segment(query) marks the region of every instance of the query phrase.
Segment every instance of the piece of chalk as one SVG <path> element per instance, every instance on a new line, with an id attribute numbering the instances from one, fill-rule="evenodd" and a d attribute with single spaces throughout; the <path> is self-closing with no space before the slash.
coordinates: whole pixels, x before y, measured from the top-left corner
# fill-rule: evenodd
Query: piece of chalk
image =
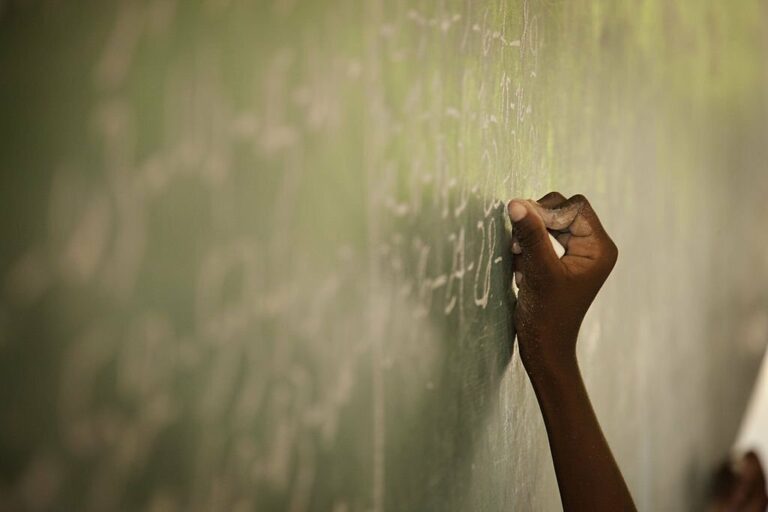
<path id="1" fill-rule="evenodd" d="M 548 233 L 553 248 L 558 258 L 562 258 L 564 255 L 566 251 L 565 249 L 551 233 Z"/>

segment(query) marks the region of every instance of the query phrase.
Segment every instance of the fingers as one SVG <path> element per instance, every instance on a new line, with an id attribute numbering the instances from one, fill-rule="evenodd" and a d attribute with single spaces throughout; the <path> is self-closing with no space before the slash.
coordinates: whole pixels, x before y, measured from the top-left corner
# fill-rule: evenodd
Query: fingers
<path id="1" fill-rule="evenodd" d="M 532 200 L 520 201 L 527 204 L 528 208 L 536 213 L 543 223 L 545 227 L 566 251 L 564 258 L 571 257 L 565 265 L 574 264 L 573 258 L 585 258 L 599 262 L 607 268 L 613 268 L 617 260 L 618 251 L 615 245 L 605 231 L 599 219 L 586 198 L 582 195 L 575 195 L 566 200 L 559 192 L 550 192 L 537 202 Z M 525 246 L 518 240 L 521 229 L 512 230 L 511 251 L 518 256 L 524 253 Z"/>
<path id="2" fill-rule="evenodd" d="M 566 243 L 560 242 L 566 249 L 567 255 L 577 257 L 584 257 L 592 259 L 595 259 L 599 256 L 603 245 L 592 237 L 577 237 L 569 234 L 559 235 L 558 239 L 567 237 Z"/>
<path id="3" fill-rule="evenodd" d="M 572 236 L 570 233 L 561 233 L 556 236 L 557 241 L 567 250 Z"/>
<path id="4" fill-rule="evenodd" d="M 550 209 L 534 203 L 534 207 L 542 218 L 547 228 L 552 230 L 567 231 L 576 236 L 588 236 L 597 230 L 602 230 L 599 220 L 592 209 L 587 199 L 582 195 L 575 195 L 565 201 L 560 203 L 556 208 Z"/>
<path id="5" fill-rule="evenodd" d="M 540 198 L 536 203 L 547 209 L 556 209 L 561 204 L 568 200 L 560 192 L 552 191 Z M 519 243 L 513 234 L 511 242 L 511 250 L 514 254 L 518 255 L 522 253 Z M 559 243 L 564 247 L 566 245 L 561 242 Z"/>
<path id="6" fill-rule="evenodd" d="M 508 206 L 511 220 L 513 216 L 512 208 L 520 205 L 519 213 L 532 212 L 537 214 L 529 219 L 520 222 L 521 226 L 516 226 L 512 233 L 511 250 L 516 256 L 524 253 L 526 243 L 520 240 L 526 232 L 543 237 L 545 233 L 530 229 L 540 226 L 535 216 L 541 221 L 546 233 L 547 229 L 566 250 L 566 255 L 615 263 L 617 252 L 615 246 L 605 232 L 598 218 L 587 199 L 582 195 L 575 195 L 568 199 L 558 192 L 550 192 L 537 202 L 532 200 L 510 202 Z M 539 257 L 550 252 L 538 247 Z M 540 242 L 538 237 L 527 242 L 536 245 Z"/>
<path id="7" fill-rule="evenodd" d="M 556 209 L 563 203 L 568 199 L 558 192 L 554 191 L 550 192 L 536 202 L 545 208 L 550 209 Z"/>
<path id="8" fill-rule="evenodd" d="M 520 251 L 521 258 L 515 258 L 522 261 L 516 262 L 516 268 L 525 274 L 531 264 L 535 261 L 537 265 L 553 265 L 557 263 L 558 259 L 550 241 L 548 232 L 541 218 L 529 201 L 513 200 L 508 205 L 508 213 L 513 224 L 513 232 Z M 515 252 L 515 242 L 513 242 L 513 252 Z"/>
<path id="9" fill-rule="evenodd" d="M 567 200 L 561 203 L 555 208 L 549 208 L 543 205 L 531 201 L 531 203 L 541 217 L 548 229 L 563 231 L 568 229 L 574 221 L 577 216 L 581 211 L 581 204 Z"/>
<path id="10" fill-rule="evenodd" d="M 582 194 L 578 194 L 571 197 L 564 205 L 566 207 L 572 204 L 578 209 L 578 214 L 569 228 L 569 232 L 575 236 L 589 236 L 595 233 L 605 233 L 600 221 L 588 200 Z"/>

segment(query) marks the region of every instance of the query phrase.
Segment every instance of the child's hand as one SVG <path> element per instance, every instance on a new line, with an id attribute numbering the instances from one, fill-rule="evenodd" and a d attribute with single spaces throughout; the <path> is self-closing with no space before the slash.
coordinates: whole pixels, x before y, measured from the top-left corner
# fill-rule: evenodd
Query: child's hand
<path id="1" fill-rule="evenodd" d="M 546 366 L 575 363 L 575 349 L 577 334 L 584 315 L 615 264 L 618 253 L 616 246 L 607 234 L 586 198 L 578 194 L 568 199 L 555 191 L 537 201 L 513 200 L 508 204 L 508 212 L 513 225 L 512 251 L 515 255 L 515 278 L 519 291 L 514 317 L 522 361 L 530 374 Z M 557 258 L 548 236 L 548 229 L 567 250 L 561 260 Z"/>

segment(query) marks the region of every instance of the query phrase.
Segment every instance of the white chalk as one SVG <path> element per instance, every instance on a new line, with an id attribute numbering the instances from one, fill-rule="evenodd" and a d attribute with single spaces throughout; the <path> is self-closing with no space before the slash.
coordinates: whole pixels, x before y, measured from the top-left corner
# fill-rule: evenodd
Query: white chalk
<path id="1" fill-rule="evenodd" d="M 564 255 L 566 251 L 565 249 L 551 233 L 548 233 L 553 248 L 558 258 L 562 258 Z"/>

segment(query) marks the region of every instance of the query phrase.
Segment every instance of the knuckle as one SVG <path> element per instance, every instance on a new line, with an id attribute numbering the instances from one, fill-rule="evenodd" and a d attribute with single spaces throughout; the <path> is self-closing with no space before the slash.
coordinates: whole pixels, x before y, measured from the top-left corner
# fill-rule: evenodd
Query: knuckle
<path id="1" fill-rule="evenodd" d="M 580 194 L 576 194 L 570 198 L 570 201 L 576 204 L 582 205 L 584 207 L 591 208 L 591 206 L 588 200 L 584 195 Z"/>
<path id="2" fill-rule="evenodd" d="M 563 199 L 564 201 L 565 197 L 558 191 L 551 191 L 545 195 L 543 199 Z"/>
<path id="3" fill-rule="evenodd" d="M 582 194 L 574 194 L 570 199 L 571 201 L 576 202 L 585 202 L 587 201 L 586 197 Z"/>
<path id="4" fill-rule="evenodd" d="M 608 267 L 612 268 L 616 263 L 618 259 L 619 252 L 618 248 L 614 242 L 609 238 L 607 238 L 604 249 L 604 259 Z"/>

